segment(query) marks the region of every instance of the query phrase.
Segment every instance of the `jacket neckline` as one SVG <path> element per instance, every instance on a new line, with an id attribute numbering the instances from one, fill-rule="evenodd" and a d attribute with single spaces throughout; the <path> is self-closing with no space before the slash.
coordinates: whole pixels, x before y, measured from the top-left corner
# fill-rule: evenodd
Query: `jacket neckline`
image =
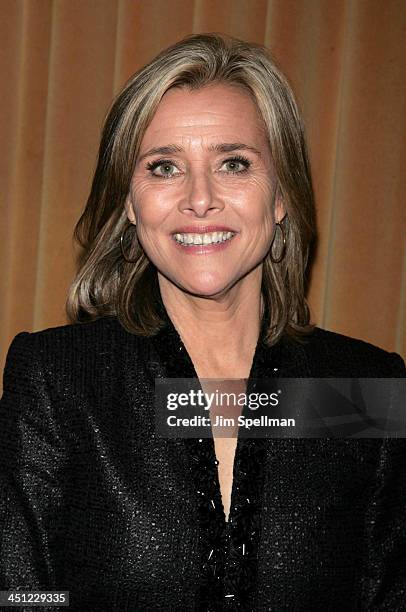
<path id="1" fill-rule="evenodd" d="M 226 523 L 221 496 L 213 436 L 206 438 L 191 438 L 182 440 L 188 459 L 191 476 L 196 488 L 196 511 L 201 534 L 201 556 L 202 578 L 200 586 L 200 598 L 204 609 L 209 612 L 213 596 L 222 605 L 239 605 L 252 606 L 255 589 L 255 577 L 257 573 L 257 551 L 259 539 L 266 455 L 266 440 L 238 437 L 234 461 L 233 480 L 229 519 Z M 198 378 L 191 358 L 179 334 L 163 305 L 160 313 L 166 324 L 156 336 L 152 337 L 153 356 L 152 361 L 159 364 L 159 375 L 168 378 Z M 262 320 L 247 385 L 248 393 L 252 379 L 278 376 L 282 365 L 283 339 L 271 347 L 265 346 L 264 337 L 268 321 L 266 315 Z"/>

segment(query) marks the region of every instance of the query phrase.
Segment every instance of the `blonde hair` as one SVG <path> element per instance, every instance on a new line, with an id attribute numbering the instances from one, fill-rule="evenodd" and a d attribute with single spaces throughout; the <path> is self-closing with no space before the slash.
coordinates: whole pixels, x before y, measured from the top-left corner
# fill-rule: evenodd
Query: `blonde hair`
<path id="1" fill-rule="evenodd" d="M 155 335 L 164 324 L 156 267 L 148 259 L 137 239 L 135 232 L 126 231 L 125 253 L 134 263 L 124 261 L 119 238 L 128 225 L 125 205 L 141 141 L 162 97 L 169 88 L 180 86 L 197 89 L 213 83 L 219 83 L 242 86 L 250 93 L 256 103 L 265 125 L 278 182 L 278 188 L 287 212 L 282 224 L 286 239 L 286 254 L 280 263 L 273 263 L 270 254 L 273 247 L 279 254 L 282 247 L 281 232 L 276 232 L 274 242 L 263 262 L 262 293 L 269 323 L 265 341 L 269 346 L 275 343 L 284 331 L 297 339 L 311 331 L 309 310 L 305 298 L 306 268 L 315 231 L 314 199 L 302 121 L 290 86 L 264 46 L 213 33 L 190 36 L 164 50 L 130 79 L 112 104 L 103 129 L 96 170 L 86 207 L 75 227 L 74 236 L 83 249 L 78 259 L 78 271 L 71 285 L 66 305 L 67 316 L 73 324 L 113 314 L 129 332 L 146 336 Z"/>

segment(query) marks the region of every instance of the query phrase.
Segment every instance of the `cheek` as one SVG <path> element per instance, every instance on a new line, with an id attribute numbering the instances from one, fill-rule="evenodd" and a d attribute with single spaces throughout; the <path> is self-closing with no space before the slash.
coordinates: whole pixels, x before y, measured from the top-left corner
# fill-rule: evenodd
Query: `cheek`
<path id="1" fill-rule="evenodd" d="M 274 220 L 273 206 L 274 200 L 274 192 L 268 182 L 252 180 L 245 188 L 235 192 L 230 198 L 230 206 L 240 217 L 245 224 L 257 230 L 259 225 L 264 230 L 271 231 L 273 226 Z"/>
<path id="2" fill-rule="evenodd" d="M 149 188 L 140 184 L 132 192 L 133 205 L 137 218 L 138 225 L 146 231 L 150 228 L 158 227 L 164 220 L 172 208 L 173 204 L 167 194 L 164 194 L 161 190 Z"/>
<path id="3" fill-rule="evenodd" d="M 255 223 L 262 225 L 263 232 L 267 238 L 272 234 L 275 220 L 274 208 L 275 204 L 275 190 L 273 185 L 268 181 L 265 183 L 259 180 L 256 184 L 256 202 L 252 206 L 253 216 L 255 216 Z"/>

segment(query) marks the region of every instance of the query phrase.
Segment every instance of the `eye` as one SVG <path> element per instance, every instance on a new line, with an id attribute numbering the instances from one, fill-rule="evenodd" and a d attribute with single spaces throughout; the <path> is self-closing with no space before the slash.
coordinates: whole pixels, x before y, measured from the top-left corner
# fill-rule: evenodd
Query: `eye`
<path id="1" fill-rule="evenodd" d="M 170 178 L 175 175 L 180 173 L 179 172 L 175 164 L 169 160 L 156 160 L 147 164 L 146 168 L 153 176 L 161 178 Z"/>
<path id="2" fill-rule="evenodd" d="M 247 171 L 251 164 L 251 162 L 247 158 L 238 155 L 233 157 L 226 160 L 222 163 L 222 167 L 225 167 L 225 171 L 228 173 L 235 174 L 237 173 L 240 174 Z"/>

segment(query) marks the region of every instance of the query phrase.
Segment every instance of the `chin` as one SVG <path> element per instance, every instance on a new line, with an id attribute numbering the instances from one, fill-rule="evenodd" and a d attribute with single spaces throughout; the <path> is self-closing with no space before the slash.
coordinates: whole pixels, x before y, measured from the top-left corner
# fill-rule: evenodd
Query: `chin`
<path id="1" fill-rule="evenodd" d="M 192 278 L 188 279 L 180 279 L 176 282 L 177 286 L 191 294 L 204 297 L 212 297 L 219 296 L 230 288 L 231 284 L 231 280 L 210 275 L 196 275 Z"/>

